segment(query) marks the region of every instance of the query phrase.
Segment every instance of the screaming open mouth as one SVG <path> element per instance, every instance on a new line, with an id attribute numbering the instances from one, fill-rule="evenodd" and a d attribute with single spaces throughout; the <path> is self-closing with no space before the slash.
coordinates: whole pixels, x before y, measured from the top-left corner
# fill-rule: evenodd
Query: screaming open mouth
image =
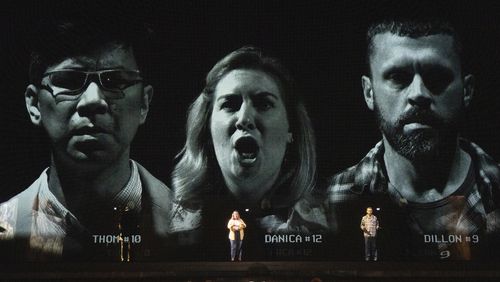
<path id="1" fill-rule="evenodd" d="M 239 139 L 238 139 L 235 144 L 235 149 L 237 153 L 238 157 L 238 161 L 243 165 L 247 165 L 248 166 L 253 164 L 257 159 L 258 154 L 259 150 L 259 147 L 255 139 L 251 137 L 243 137 Z"/>

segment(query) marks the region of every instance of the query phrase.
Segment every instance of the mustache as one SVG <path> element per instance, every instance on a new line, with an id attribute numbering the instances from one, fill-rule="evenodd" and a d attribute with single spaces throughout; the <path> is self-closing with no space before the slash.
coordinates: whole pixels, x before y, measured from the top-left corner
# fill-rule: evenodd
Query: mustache
<path id="1" fill-rule="evenodd" d="M 100 126 L 94 125 L 92 126 L 85 126 L 77 128 L 71 131 L 71 134 L 78 135 L 90 134 L 101 133 L 107 133 L 110 131 L 105 128 Z"/>
<path id="2" fill-rule="evenodd" d="M 419 123 L 429 125 L 434 127 L 438 127 L 443 126 L 444 122 L 439 116 L 432 111 L 427 109 L 412 108 L 401 115 L 397 122 L 397 126 L 403 126 L 410 123 Z"/>

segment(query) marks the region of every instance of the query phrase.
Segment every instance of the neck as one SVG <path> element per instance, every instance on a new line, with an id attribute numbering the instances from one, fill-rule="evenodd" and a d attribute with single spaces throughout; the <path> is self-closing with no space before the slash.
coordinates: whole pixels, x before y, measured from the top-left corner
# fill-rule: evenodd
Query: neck
<path id="1" fill-rule="evenodd" d="M 268 193 L 272 190 L 278 176 L 278 172 L 277 174 L 273 175 L 268 179 L 264 179 L 257 177 L 252 178 L 254 179 L 246 179 L 242 181 L 235 180 L 230 178 L 225 179 L 225 183 L 228 189 L 233 196 L 239 201 L 252 206 L 260 206 L 261 202 Z"/>
<path id="2" fill-rule="evenodd" d="M 246 186 L 244 192 L 242 188 L 242 187 L 235 183 L 228 181 L 226 184 L 232 196 L 239 202 L 243 202 L 248 205 L 253 206 L 259 205 L 261 200 L 263 199 L 264 195 L 263 193 L 255 192 L 253 193 L 250 191 L 254 189 L 247 187 Z M 259 191 L 257 190 L 262 188 L 261 187 L 257 187 L 259 188 L 253 191 Z"/>
<path id="3" fill-rule="evenodd" d="M 94 167 L 90 170 L 88 165 L 72 164 L 56 159 L 53 154 L 51 162 L 48 185 L 50 190 L 63 205 L 80 219 L 79 215 L 83 213 L 90 207 L 109 204 L 116 194 L 125 186 L 129 179 L 131 171 L 128 152 L 116 161 L 103 167 Z"/>
<path id="4" fill-rule="evenodd" d="M 389 180 L 398 191 L 404 197 L 409 201 L 422 203 L 436 201 L 448 196 L 458 189 L 466 178 L 471 161 L 470 156 L 458 146 L 458 142 L 446 151 L 441 153 L 435 158 L 424 161 L 412 161 L 399 154 L 389 143 L 384 136 L 384 160 Z"/>

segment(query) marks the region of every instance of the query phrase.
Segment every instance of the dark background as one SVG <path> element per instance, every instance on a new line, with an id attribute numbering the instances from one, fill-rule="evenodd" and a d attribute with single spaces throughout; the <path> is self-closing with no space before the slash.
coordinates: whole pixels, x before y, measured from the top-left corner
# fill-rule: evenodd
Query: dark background
<path id="1" fill-rule="evenodd" d="M 26 113 L 23 94 L 28 81 L 29 45 L 33 37 L 27 36 L 40 20 L 66 13 L 85 12 L 90 18 L 111 8 L 110 17 L 126 17 L 139 23 L 145 21 L 150 23 L 156 32 L 156 41 L 151 52 L 155 60 L 151 79 L 155 92 L 148 120 L 138 133 L 132 147 L 132 157 L 167 184 L 175 156 L 182 149 L 187 108 L 203 88 L 205 75 L 217 61 L 230 52 L 244 45 L 256 45 L 282 60 L 295 77 L 305 100 L 316 133 L 320 178 L 326 177 L 358 162 L 380 138 L 372 113 L 366 107 L 362 95 L 360 78 L 365 68 L 365 33 L 369 21 L 388 15 L 437 15 L 451 19 L 462 34 L 468 55 L 467 68 L 476 76 L 476 93 L 463 128 L 463 136 L 477 143 L 496 160 L 500 160 L 500 95 L 498 91 L 500 84 L 500 4 L 477 1 L 466 1 L 452 5 L 427 1 L 306 1 L 295 3 L 290 1 L 58 1 L 2 1 L 0 40 L 1 123 L 0 176 L 0 203 L 29 186 L 49 163 L 50 151 L 49 144 L 42 131 L 32 125 Z"/>

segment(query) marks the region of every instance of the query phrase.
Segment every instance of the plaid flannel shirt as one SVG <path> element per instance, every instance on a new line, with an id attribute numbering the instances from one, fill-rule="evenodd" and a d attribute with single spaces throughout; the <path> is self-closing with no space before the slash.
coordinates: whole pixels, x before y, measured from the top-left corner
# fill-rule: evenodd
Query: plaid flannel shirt
<path id="1" fill-rule="evenodd" d="M 349 220 L 344 218 L 348 212 L 342 209 L 350 209 L 352 204 L 361 199 L 367 199 L 375 197 L 381 198 L 401 207 L 405 206 L 409 203 L 389 184 L 383 156 L 385 151 L 381 140 L 359 163 L 335 175 L 328 180 L 328 184 L 326 204 L 330 231 L 334 234 L 342 231 L 342 221 Z M 500 234 L 500 172 L 499 165 L 477 145 L 464 139 L 459 139 L 459 147 L 471 156 L 475 184 L 464 191 L 465 205 L 461 214 L 465 215 L 460 219 L 461 225 L 465 226 L 464 230 L 470 234 L 477 232 L 483 232 L 487 234 Z M 417 231 L 421 233 L 426 233 L 421 230 Z"/>

